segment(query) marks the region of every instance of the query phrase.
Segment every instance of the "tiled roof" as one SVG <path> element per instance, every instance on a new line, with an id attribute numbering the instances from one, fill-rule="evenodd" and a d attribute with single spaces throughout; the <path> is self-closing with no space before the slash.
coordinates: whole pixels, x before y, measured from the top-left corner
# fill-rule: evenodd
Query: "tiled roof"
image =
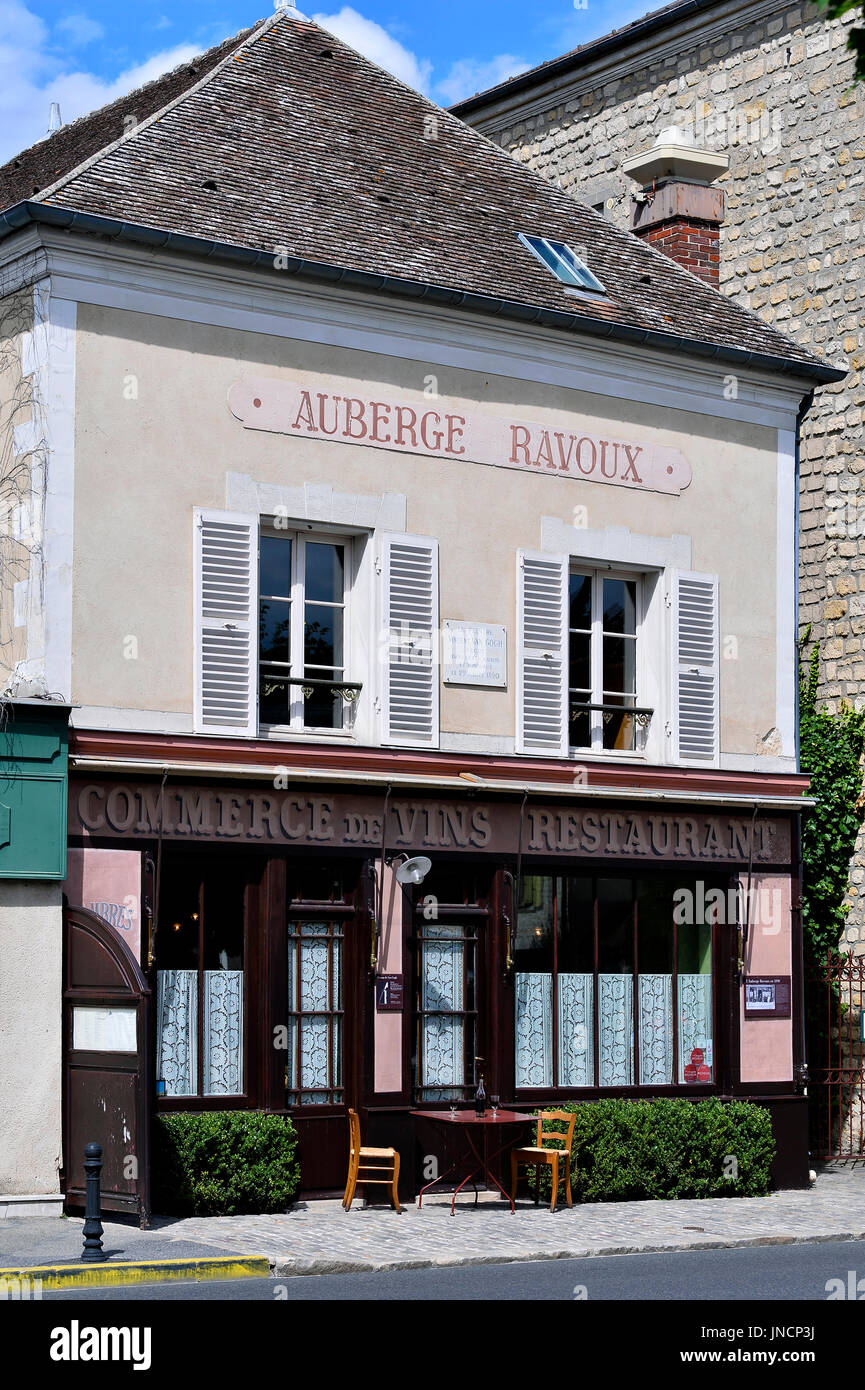
<path id="1" fill-rule="evenodd" d="M 199 81 L 254 31 L 251 27 L 237 35 L 110 104 L 67 125 L 16 156 L 0 169 L 0 209 L 33 198 L 87 160 L 118 140 L 127 130 L 129 117 L 141 122 L 160 110 Z"/>
<path id="2" fill-rule="evenodd" d="M 580 329 L 605 336 L 622 329 L 702 342 L 803 366 L 805 377 L 817 363 L 805 350 L 665 257 L 552 185 L 476 132 L 308 21 L 277 15 L 257 28 L 182 96 L 37 198 L 54 212 L 67 209 L 275 254 L 277 246 L 306 260 L 581 317 Z M 566 241 L 579 251 L 609 291 L 607 302 L 574 297 L 517 241 L 519 231 Z"/>

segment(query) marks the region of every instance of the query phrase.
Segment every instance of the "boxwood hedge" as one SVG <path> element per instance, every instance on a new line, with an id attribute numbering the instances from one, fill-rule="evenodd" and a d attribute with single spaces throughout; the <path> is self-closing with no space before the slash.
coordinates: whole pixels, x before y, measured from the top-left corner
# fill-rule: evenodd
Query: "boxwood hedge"
<path id="1" fill-rule="evenodd" d="M 571 1163 L 573 1200 L 580 1202 L 751 1196 L 764 1195 L 769 1189 L 769 1169 L 776 1150 L 769 1111 L 749 1101 L 665 1099 L 637 1100 L 615 1098 L 593 1102 L 568 1103 L 554 1108 L 577 1112 Z M 550 1169 L 542 1169 L 541 1190 L 550 1199 Z M 546 1127 L 565 1128 L 564 1121 Z"/>
<path id="2" fill-rule="evenodd" d="M 175 1215 L 226 1215 L 283 1212 L 298 1191 L 300 1180 L 296 1133 L 289 1118 L 252 1111 L 221 1111 L 193 1113 L 179 1112 L 158 1115 L 154 1128 L 153 1163 L 153 1205 L 155 1211 Z"/>

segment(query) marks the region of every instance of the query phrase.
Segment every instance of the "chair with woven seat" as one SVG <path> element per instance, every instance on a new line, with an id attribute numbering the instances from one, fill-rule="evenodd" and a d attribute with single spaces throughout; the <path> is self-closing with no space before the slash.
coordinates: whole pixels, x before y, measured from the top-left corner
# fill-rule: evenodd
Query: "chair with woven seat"
<path id="1" fill-rule="evenodd" d="M 511 1153 L 511 1199 L 516 1197 L 519 1165 L 535 1167 L 535 1203 L 539 1201 L 540 1170 L 542 1166 L 551 1166 L 552 1192 L 550 1212 L 556 1209 L 559 1184 L 562 1176 L 566 1177 L 566 1198 L 568 1207 L 572 1207 L 571 1180 L 571 1155 L 576 1117 L 576 1113 L 557 1110 L 541 1111 L 537 1117 L 536 1145 L 514 1149 Z M 555 1129 L 544 1130 L 544 1122 L 553 1120 L 566 1121 L 567 1127 L 565 1132 Z M 544 1140 L 558 1141 L 563 1147 L 545 1147 Z"/>
<path id="2" fill-rule="evenodd" d="M 346 1211 L 350 1210 L 357 1185 L 383 1185 L 389 1187 L 391 1201 L 397 1212 L 402 1213 L 398 1198 L 398 1182 L 400 1166 L 400 1154 L 393 1148 L 382 1148 L 361 1146 L 360 1120 L 356 1112 L 350 1108 L 348 1112 L 350 1137 L 349 1166 L 347 1183 L 342 1203 Z"/>

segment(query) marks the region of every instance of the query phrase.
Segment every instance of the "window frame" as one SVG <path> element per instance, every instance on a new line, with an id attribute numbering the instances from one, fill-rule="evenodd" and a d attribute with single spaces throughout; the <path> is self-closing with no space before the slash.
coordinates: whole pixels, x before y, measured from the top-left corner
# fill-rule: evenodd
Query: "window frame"
<path id="1" fill-rule="evenodd" d="M 289 660 L 286 673 L 293 678 L 304 676 L 306 668 L 304 649 L 306 590 L 306 544 L 315 543 L 343 546 L 343 640 L 342 665 L 327 669 L 342 670 L 343 679 L 351 683 L 349 672 L 353 670 L 352 631 L 352 595 L 355 579 L 355 533 L 319 528 L 304 528 L 296 522 L 289 530 L 260 524 L 258 559 L 259 575 L 261 560 L 261 544 L 264 539 L 290 542 L 292 546 L 289 606 Z M 257 634 L 256 685 L 257 724 L 261 736 L 282 736 L 345 737 L 354 735 L 356 706 L 345 701 L 343 724 L 337 727 L 305 723 L 304 718 L 304 698 L 300 686 L 290 687 L 288 722 L 271 722 L 262 718 L 260 692 L 262 665 L 275 665 L 262 662 L 260 638 Z M 260 619 L 261 603 L 272 596 L 263 594 L 259 582 L 257 623 Z M 299 622 L 294 617 L 298 612 L 301 616 Z"/>
<path id="2" fill-rule="evenodd" d="M 679 1080 L 678 955 L 678 924 L 672 922 L 673 1074 L 671 1082 L 640 1082 L 638 970 L 639 962 L 639 935 L 637 881 L 665 875 L 664 869 L 641 865 L 641 871 L 620 873 L 612 862 L 604 872 L 575 870 L 571 864 L 527 863 L 523 877 L 551 877 L 554 881 L 570 877 L 586 878 L 592 885 L 593 1014 L 592 1025 L 593 1076 L 587 1086 L 558 1085 L 559 1050 L 558 1045 L 558 981 L 559 923 L 554 936 L 551 1003 L 552 1015 L 552 1061 L 554 1084 L 532 1087 L 519 1085 L 516 1079 L 517 1003 L 514 989 L 507 1068 L 513 1080 L 513 1095 L 516 1104 L 540 1104 L 568 1099 L 602 1099 L 625 1095 L 651 1096 L 658 1093 L 703 1096 L 720 1093 L 730 1085 L 728 1047 L 738 1057 L 738 1036 L 731 1041 L 725 1036 L 721 1021 L 728 1002 L 724 974 L 735 958 L 736 928 L 717 921 L 708 924 L 711 932 L 709 953 L 712 985 L 712 1078 L 704 1083 Z M 632 885 L 631 900 L 634 943 L 632 1045 L 633 1080 L 630 1084 L 600 1085 L 598 982 L 600 972 L 600 937 L 598 879 L 628 879 Z M 724 892 L 734 889 L 738 877 L 732 867 L 720 866 L 714 876 L 724 883 Z M 690 866 L 688 880 L 697 880 L 704 875 L 698 866 Z M 515 917 L 519 911 L 515 898 Z M 514 964 L 514 979 L 519 972 Z"/>
<path id="3" fill-rule="evenodd" d="M 539 235 L 519 232 L 518 236 L 520 240 L 542 265 L 570 290 L 576 290 L 594 299 L 607 298 L 607 289 L 568 242 L 550 239 Z M 573 266 L 561 253 L 560 247 L 564 248 L 578 269 Z"/>
<path id="4" fill-rule="evenodd" d="M 573 575 L 582 574 L 590 576 L 592 585 L 592 616 L 590 634 L 590 666 L 591 688 L 589 704 L 604 704 L 603 671 L 603 581 L 607 578 L 635 583 L 635 631 L 633 637 L 635 648 L 635 677 L 634 706 L 641 709 L 641 691 L 645 690 L 644 629 L 647 602 L 645 576 L 641 571 L 621 570 L 608 566 L 599 568 L 597 563 L 584 563 L 571 555 L 568 570 L 568 586 Z M 585 745 L 573 743 L 571 735 L 571 698 L 577 691 L 572 682 L 570 646 L 572 633 L 586 630 L 571 628 L 569 592 L 567 616 L 567 708 L 569 756 L 598 755 L 605 757 L 644 757 L 649 733 L 648 725 L 640 739 L 639 726 L 635 720 L 633 748 L 605 748 L 603 741 L 603 713 L 599 710 L 590 710 L 590 726 L 591 742 Z"/>

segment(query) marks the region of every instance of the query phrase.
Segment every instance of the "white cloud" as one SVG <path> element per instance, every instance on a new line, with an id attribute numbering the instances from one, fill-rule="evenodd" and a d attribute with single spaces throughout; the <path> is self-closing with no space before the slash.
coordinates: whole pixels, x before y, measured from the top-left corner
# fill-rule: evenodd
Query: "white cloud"
<path id="1" fill-rule="evenodd" d="M 461 59 L 453 63 L 447 76 L 436 84 L 436 93 L 444 105 L 450 105 L 496 85 L 528 69 L 530 64 L 510 54 L 502 54 L 486 62 L 472 59 Z"/>
<path id="2" fill-rule="evenodd" d="M 99 23 L 82 14 L 72 14 L 61 19 L 55 27 L 55 32 L 61 35 L 64 40 L 73 47 L 83 47 L 104 36 L 104 29 Z"/>
<path id="3" fill-rule="evenodd" d="M 315 22 L 415 90 L 428 92 L 432 71 L 432 63 L 417 56 L 401 44 L 381 26 L 363 16 L 349 6 L 344 6 L 335 14 L 320 13 L 313 16 Z"/>
<path id="4" fill-rule="evenodd" d="M 47 26 L 19 0 L 2 0 L 0 7 L 0 164 L 46 135 L 51 102 L 58 102 L 66 124 L 122 96 L 195 56 L 200 51 L 197 45 L 181 44 L 162 51 L 120 73 L 115 79 L 107 81 L 91 73 L 79 70 L 52 51 Z"/>

